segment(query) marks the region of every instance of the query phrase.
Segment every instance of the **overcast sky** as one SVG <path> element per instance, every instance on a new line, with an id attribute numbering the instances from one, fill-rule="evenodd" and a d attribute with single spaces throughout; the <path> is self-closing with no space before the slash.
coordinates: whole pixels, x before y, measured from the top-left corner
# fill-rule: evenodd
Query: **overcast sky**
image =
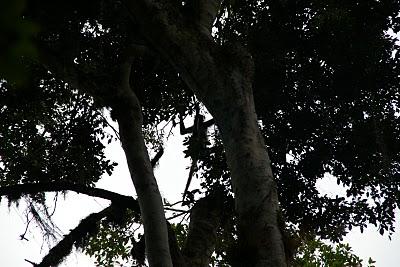
<path id="1" fill-rule="evenodd" d="M 34 227 L 30 227 L 27 236 L 30 241 L 20 240 L 19 236 L 24 232 L 26 219 L 23 213 L 23 201 L 19 209 L 14 206 L 7 208 L 7 202 L 3 199 L 0 208 L 0 267 L 27 267 L 32 266 L 23 259 L 39 262 L 48 250 L 47 244 L 43 244 L 40 232 Z M 392 236 L 392 242 L 385 236 L 381 236 L 374 226 L 367 228 L 362 235 L 358 229 L 354 229 L 345 239 L 351 246 L 357 255 L 364 259 L 365 264 L 369 256 L 377 261 L 376 267 L 398 267 L 400 260 L 400 223 L 398 219 L 396 225 L 399 232 Z M 176 134 L 168 143 L 165 149 L 165 153 L 156 169 L 156 176 L 162 195 L 171 202 L 179 200 L 183 192 L 188 173 L 186 168 L 189 164 L 189 160 L 183 157 L 182 148 L 182 137 Z M 55 222 L 65 234 L 77 225 L 82 218 L 93 212 L 97 212 L 106 207 L 108 202 L 100 199 L 96 199 L 73 193 L 69 193 L 65 201 L 60 198 L 57 204 L 57 210 L 54 216 Z M 107 154 L 114 160 L 119 163 L 111 177 L 104 177 L 96 186 L 127 195 L 132 195 L 134 190 L 127 169 L 123 152 L 118 143 L 114 142 L 107 150 Z M 62 266 L 71 267 L 93 267 L 95 262 L 86 256 L 75 252 L 66 260 Z M 336 194 L 338 191 L 336 183 L 333 179 L 327 179 L 318 185 L 320 190 L 323 194 Z"/>

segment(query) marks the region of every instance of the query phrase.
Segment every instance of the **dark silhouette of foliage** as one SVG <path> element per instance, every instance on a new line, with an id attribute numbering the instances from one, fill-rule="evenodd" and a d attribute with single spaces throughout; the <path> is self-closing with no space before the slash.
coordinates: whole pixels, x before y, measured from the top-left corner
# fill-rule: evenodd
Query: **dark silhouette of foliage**
<path id="1" fill-rule="evenodd" d="M 214 40 L 226 49 L 239 42 L 253 57 L 255 75 L 253 85 L 257 115 L 270 155 L 279 193 L 283 232 L 296 225 L 296 234 L 304 244 L 305 237 L 318 237 L 337 242 L 354 226 L 362 231 L 370 222 L 378 227 L 381 234 L 394 232 L 394 210 L 400 206 L 400 94 L 398 89 L 400 82 L 398 45 L 394 36 L 400 29 L 400 2 L 395 0 L 381 1 L 368 0 L 362 1 L 291 1 L 277 0 L 245 1 L 224 1 L 214 26 Z M 109 126 L 101 110 L 122 105 L 113 90 L 117 85 L 118 64 L 130 48 L 135 54 L 130 75 L 130 83 L 141 104 L 146 142 L 156 151 L 162 145 L 164 132 L 157 127 L 168 122 L 171 128 L 179 123 L 178 116 L 194 115 L 198 101 L 188 89 L 175 69 L 161 57 L 139 28 L 139 22 L 127 11 L 124 1 L 71 1 L 67 2 L 27 0 L 25 9 L 18 8 L 5 29 L 18 37 L 5 51 L 12 57 L 21 55 L 29 74 L 22 85 L 13 82 L 1 63 L 0 74 L 5 78 L 0 85 L 0 188 L 21 184 L 62 182 L 92 187 L 104 173 L 111 173 L 115 164 L 105 158 L 103 142 L 113 138 L 103 130 Z M 196 164 L 202 188 L 188 193 L 188 207 L 198 207 L 200 203 L 194 199 L 222 187 L 227 207 L 217 228 L 214 263 L 223 266 L 234 265 L 235 247 L 237 240 L 229 172 L 219 131 L 216 127 L 209 130 L 209 144 L 202 146 Z M 346 191 L 346 195 L 333 198 L 319 193 L 316 184 L 330 173 Z M 177 247 L 183 247 L 186 229 L 179 223 L 171 228 L 177 237 Z M 125 255 L 126 251 L 119 247 L 100 260 L 109 263 L 117 256 Z M 97 243 L 92 239 L 89 254 L 98 255 L 95 249 L 104 250 L 104 235 Z M 45 193 L 35 192 L 29 196 L 43 205 Z M 123 244 L 133 245 L 141 241 L 122 236 Z M 38 60 L 28 59 L 26 54 L 33 55 L 37 48 Z M 40 29 L 35 38 L 35 47 L 29 40 L 36 34 L 35 25 Z M 16 199 L 26 193 L 22 189 L 13 195 Z M 226 57 L 227 66 L 237 58 Z M 190 152 L 190 142 L 185 142 L 186 150 Z M 124 228 L 115 227 L 115 233 Z"/>

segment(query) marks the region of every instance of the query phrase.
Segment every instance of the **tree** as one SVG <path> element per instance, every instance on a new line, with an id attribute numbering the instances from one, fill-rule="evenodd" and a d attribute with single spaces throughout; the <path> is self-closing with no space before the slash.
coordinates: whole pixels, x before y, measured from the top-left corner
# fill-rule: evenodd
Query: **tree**
<path id="1" fill-rule="evenodd" d="M 337 241 L 353 226 L 365 227 L 366 222 L 378 224 L 381 232 L 393 232 L 394 209 L 399 205 L 399 171 L 398 60 L 395 41 L 385 32 L 398 29 L 399 2 L 395 1 L 215 1 L 100 1 L 95 4 L 76 1 L 65 3 L 27 1 L 24 17 L 41 26 L 35 41 L 39 59 L 33 62 L 25 59 L 32 72 L 32 80 L 16 92 L 8 82 L 2 83 L 4 121 L 2 138 L 13 141 L 0 151 L 3 163 L 2 194 L 15 198 L 27 193 L 32 202 L 44 204 L 43 191 L 73 190 L 93 195 L 100 195 L 114 202 L 109 208 L 82 221 L 82 226 L 61 242 L 62 252 L 50 253 L 43 266 L 53 264 L 68 253 L 73 244 L 89 233 L 87 225 L 117 214 L 123 215 L 127 206 L 138 212 L 135 200 L 92 188 L 103 171 L 111 171 L 113 165 L 103 157 L 99 137 L 101 126 L 106 124 L 98 110 L 102 108 L 111 109 L 111 117 L 119 123 L 119 134 L 136 190 L 145 234 L 146 254 L 150 266 L 207 266 L 215 249 L 234 266 L 287 266 L 289 255 L 284 228 L 291 227 L 302 237 L 312 235 Z M 162 120 L 177 124 L 177 115 L 192 113 L 196 105 L 199 100 L 212 116 L 217 127 L 211 141 L 198 161 L 207 195 L 195 202 L 192 193 L 187 200 L 193 204 L 186 247 L 181 251 L 176 243 L 172 229 L 166 222 L 163 205 L 144 140 L 159 144 L 153 130 Z M 314 183 L 326 173 L 332 173 L 347 189 L 348 197 L 332 199 L 318 194 Z M 229 219 L 233 212 L 224 215 L 222 207 L 231 201 L 228 183 L 233 188 L 235 220 Z M 13 157 L 16 147 L 20 149 L 20 162 Z M 24 104 L 15 103 L 21 94 L 28 101 Z M 228 249 L 222 241 L 224 233 L 229 236 Z M 46 155 L 39 163 L 34 155 Z M 27 131 L 22 137 L 15 134 L 21 130 Z M 211 209 L 204 203 L 214 203 L 215 209 Z M 61 160 L 51 163 L 48 159 L 56 157 Z M 68 119 L 66 125 L 60 122 L 60 117 Z M 295 160 L 287 160 L 288 153 Z"/>

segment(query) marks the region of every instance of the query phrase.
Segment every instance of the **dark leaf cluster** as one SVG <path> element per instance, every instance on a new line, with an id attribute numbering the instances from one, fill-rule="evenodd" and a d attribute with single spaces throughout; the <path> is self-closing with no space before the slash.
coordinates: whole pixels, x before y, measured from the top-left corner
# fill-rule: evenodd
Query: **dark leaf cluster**
<path id="1" fill-rule="evenodd" d="M 103 130 L 106 126 L 106 122 L 101 112 L 94 107 L 93 100 L 89 97 L 71 89 L 66 83 L 56 79 L 44 69 L 35 69 L 37 75 L 22 87 L 16 88 L 4 81 L 0 85 L 0 159 L 1 165 L 0 182 L 2 186 L 25 183 L 48 182 L 60 181 L 91 185 L 97 182 L 104 173 L 111 173 L 116 164 L 105 158 L 103 148 L 102 139 L 110 137 Z"/>
<path id="2" fill-rule="evenodd" d="M 354 226 L 359 226 L 362 230 L 368 222 L 378 225 L 382 233 L 386 231 L 393 232 L 394 211 L 399 204 L 400 166 L 399 68 L 398 46 L 394 37 L 388 33 L 398 31 L 400 5 L 398 1 L 272 1 L 224 1 L 225 11 L 216 24 L 216 38 L 220 43 L 243 42 L 252 53 L 255 64 L 255 74 L 254 91 L 257 110 L 278 182 L 281 204 L 288 221 L 297 224 L 306 232 L 312 231 L 322 236 L 337 240 Z M 347 195 L 334 198 L 319 194 L 316 182 L 324 178 L 327 174 L 333 174 L 339 185 L 345 187 Z M 212 179 L 221 179 L 222 172 Z M 213 171 L 209 170 L 204 173 L 206 177 Z M 205 163 L 205 168 L 212 165 Z"/>

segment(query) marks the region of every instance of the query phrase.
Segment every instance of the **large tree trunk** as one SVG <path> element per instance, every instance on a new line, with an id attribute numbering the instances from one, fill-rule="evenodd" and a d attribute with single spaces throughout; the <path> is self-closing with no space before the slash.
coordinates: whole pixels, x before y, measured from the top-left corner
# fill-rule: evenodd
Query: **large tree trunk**
<path id="1" fill-rule="evenodd" d="M 239 221 L 239 242 L 236 261 L 236 266 L 287 266 L 282 237 L 278 222 L 278 213 L 279 207 L 277 189 L 272 173 L 271 164 L 264 141 L 258 125 L 252 89 L 253 73 L 252 69 L 253 63 L 249 55 L 236 44 L 228 48 L 223 48 L 225 55 L 222 59 L 203 62 L 207 68 L 200 70 L 208 74 L 196 75 L 196 77 L 208 77 L 196 83 L 200 84 L 199 93 L 207 107 L 213 115 L 221 133 L 226 154 L 228 166 L 231 172 L 235 203 L 235 207 Z M 217 93 L 213 96 L 211 88 Z M 204 91 L 209 93 L 203 95 Z"/>
<path id="2" fill-rule="evenodd" d="M 232 108 L 219 114 L 216 119 L 221 132 L 228 162 L 232 177 L 232 183 L 235 199 L 235 207 L 239 220 L 239 251 L 236 261 L 238 266 L 286 266 L 284 248 L 277 218 L 279 206 L 276 184 L 273 178 L 269 157 L 262 136 L 258 127 L 252 94 L 248 94 L 243 103 L 236 105 L 232 103 Z"/>
<path id="3" fill-rule="evenodd" d="M 113 112 L 118 122 L 121 142 L 126 156 L 129 170 L 137 193 L 144 227 L 147 258 L 150 266 L 155 267 L 166 267 L 173 266 L 170 254 L 168 239 L 168 232 L 166 220 L 161 197 L 148 154 L 142 133 L 142 115 L 139 101 L 130 87 L 129 81 L 130 69 L 130 62 L 122 64 L 121 72 L 122 83 L 118 90 L 117 104 L 113 108 Z"/>
<path id="4" fill-rule="evenodd" d="M 233 189 L 235 196 L 235 207 L 239 220 L 239 244 L 237 256 L 237 266 L 268 266 L 275 267 L 286 266 L 286 260 L 281 232 L 278 223 L 278 213 L 279 207 L 277 190 L 271 168 L 271 164 L 264 141 L 259 128 L 256 115 L 251 84 L 251 76 L 244 68 L 237 66 L 228 61 L 212 61 L 219 62 L 218 66 L 210 62 L 202 62 L 207 70 L 203 69 L 201 74 L 191 75 L 191 77 L 199 77 L 196 83 L 195 91 L 214 117 L 217 125 L 221 132 L 226 154 L 228 166 L 231 172 Z M 186 65 L 186 69 L 192 69 L 199 70 L 198 66 Z M 229 71 L 217 71 L 226 68 Z M 218 94 L 213 94 L 211 88 Z M 208 70 L 216 70 L 212 73 Z"/>
<path id="5" fill-rule="evenodd" d="M 227 47 L 222 47 L 214 42 L 209 32 L 204 31 L 204 23 L 190 23 L 183 18 L 185 14 L 180 13 L 180 9 L 168 1 L 136 0 L 126 0 L 127 5 L 142 29 L 143 34 L 159 53 L 175 67 L 191 90 L 199 97 L 214 117 L 221 132 L 232 177 L 232 183 L 235 195 L 236 209 L 239 219 L 239 239 L 240 243 L 238 256 L 244 260 L 239 266 L 262 266 L 281 267 L 286 266 L 285 254 L 277 217 L 279 207 L 276 184 L 273 178 L 269 157 L 262 136 L 258 127 L 252 92 L 253 64 L 251 56 L 239 45 L 232 44 Z M 204 5 L 198 10 L 204 10 L 208 5 Z M 216 14 L 215 10 L 210 10 L 209 14 Z M 204 1 L 197 1 L 200 5 Z"/>

